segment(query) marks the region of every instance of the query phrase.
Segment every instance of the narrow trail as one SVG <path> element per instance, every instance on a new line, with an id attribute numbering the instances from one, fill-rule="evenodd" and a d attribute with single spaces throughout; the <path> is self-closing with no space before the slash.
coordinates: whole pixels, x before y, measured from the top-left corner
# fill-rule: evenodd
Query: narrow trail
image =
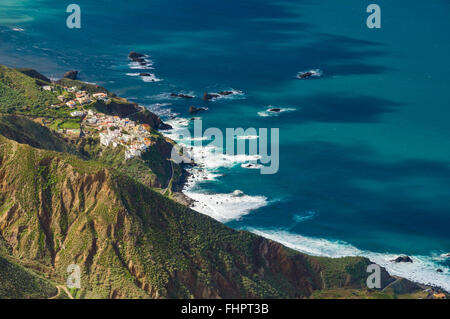
<path id="1" fill-rule="evenodd" d="M 173 179 L 174 175 L 173 177 L 174 173 L 173 164 L 172 160 L 170 160 L 171 168 L 171 174 L 168 184 L 167 188 L 173 183 Z"/>
<path id="2" fill-rule="evenodd" d="M 170 161 L 171 169 L 171 174 L 166 188 L 161 190 L 161 194 L 166 194 L 168 190 L 170 192 L 172 191 L 169 188 L 173 181 L 174 173 L 173 164 L 172 160 L 168 160 Z"/>
<path id="3" fill-rule="evenodd" d="M 63 290 L 70 299 L 75 299 L 71 294 L 67 288 L 66 286 L 56 286 L 57 290 L 58 290 L 56 295 L 52 297 L 48 298 L 49 299 L 55 299 L 59 297 L 61 293 L 61 289 Z"/>

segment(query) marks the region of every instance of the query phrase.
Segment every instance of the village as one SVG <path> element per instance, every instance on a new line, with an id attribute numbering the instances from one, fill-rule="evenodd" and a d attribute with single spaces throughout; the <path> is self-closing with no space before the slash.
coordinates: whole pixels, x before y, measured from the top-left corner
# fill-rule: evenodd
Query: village
<path id="1" fill-rule="evenodd" d="M 100 132 L 100 142 L 104 147 L 111 146 L 114 148 L 120 145 L 124 146 L 126 148 L 125 155 L 125 159 L 129 159 L 140 156 L 152 145 L 151 132 L 150 134 L 151 128 L 149 124 L 138 124 L 126 118 L 121 118 L 118 116 L 111 116 L 89 110 L 82 121 L 82 127 L 84 131 L 92 130 L 93 129 Z"/>
<path id="2" fill-rule="evenodd" d="M 125 148 L 125 160 L 141 156 L 151 145 L 151 127 L 147 124 L 139 124 L 127 118 L 122 118 L 118 116 L 107 115 L 88 108 L 91 103 L 98 101 L 106 103 L 110 100 L 106 93 L 96 93 L 92 94 L 74 87 L 62 87 L 62 94 L 57 97 L 62 103 L 50 106 L 55 109 L 59 109 L 63 107 L 67 107 L 71 110 L 70 115 L 73 119 L 61 122 L 57 121 L 53 122 L 50 127 L 60 133 L 69 137 L 76 138 L 90 135 L 95 136 L 99 134 L 101 144 L 106 147 L 111 146 L 115 148 L 121 145 Z M 43 90 L 55 92 L 57 90 L 52 86 L 43 86 Z"/>
<path id="3" fill-rule="evenodd" d="M 61 107 L 66 106 L 72 109 L 79 105 L 81 106 L 89 104 L 94 101 L 98 101 L 109 102 L 108 94 L 101 92 L 95 93 L 91 95 L 86 90 L 80 90 L 76 87 L 68 87 L 64 86 L 62 89 L 62 94 L 58 95 L 57 98 L 61 103 L 50 106 L 57 109 Z M 55 92 L 56 88 L 53 86 L 48 85 L 42 87 L 43 90 L 48 91 Z"/>

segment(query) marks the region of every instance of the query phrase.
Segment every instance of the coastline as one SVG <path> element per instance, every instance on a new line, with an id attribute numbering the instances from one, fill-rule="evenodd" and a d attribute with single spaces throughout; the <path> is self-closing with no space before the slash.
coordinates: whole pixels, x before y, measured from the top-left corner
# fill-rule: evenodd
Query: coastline
<path id="1" fill-rule="evenodd" d="M 236 158 L 224 156 L 219 150 L 207 147 L 193 146 L 192 150 L 200 160 L 193 166 L 185 166 L 183 176 L 175 185 L 173 196 L 175 200 L 202 214 L 207 215 L 224 224 L 231 221 L 239 219 L 262 207 L 269 206 L 271 202 L 266 196 L 250 196 L 237 189 L 230 193 L 213 193 L 207 192 L 200 186 L 202 182 L 215 182 L 222 176 L 222 169 L 230 169 L 238 165 L 243 165 L 248 158 L 244 157 Z M 318 256 L 336 258 L 354 256 L 366 257 L 375 263 L 382 265 L 393 275 L 402 277 L 423 285 L 429 285 L 450 291 L 450 286 L 447 282 L 445 274 L 436 273 L 436 266 L 427 260 L 428 256 L 411 256 L 415 261 L 413 265 L 395 264 L 390 261 L 403 253 L 378 253 L 361 250 L 345 242 L 334 241 L 323 238 L 309 238 L 283 229 L 243 228 L 245 230 L 280 243 L 295 250 L 314 256 Z M 171 112 L 170 103 L 163 103 L 170 94 L 162 94 L 155 100 L 159 102 L 148 106 L 137 103 L 139 109 L 151 111 L 163 119 L 165 117 L 169 119 L 163 121 L 173 128 L 166 130 L 159 130 L 161 134 L 181 145 L 185 142 L 192 143 L 195 139 L 181 141 L 176 138 L 177 130 L 188 128 L 192 120 Z M 299 238 L 303 241 L 299 245 Z M 243 98 L 240 93 L 238 98 Z"/>
<path id="2" fill-rule="evenodd" d="M 258 208 L 269 204 L 266 197 L 258 196 L 251 196 L 245 195 L 242 191 L 236 190 L 230 194 L 201 194 L 210 198 L 205 204 L 205 197 L 197 197 L 198 193 L 189 193 L 196 187 L 198 183 L 206 178 L 211 181 L 222 176 L 214 170 L 225 168 L 231 168 L 248 159 L 245 155 L 238 158 L 228 157 L 216 152 L 217 150 L 207 148 L 208 156 L 199 156 L 206 160 L 198 163 L 189 170 L 184 173 L 182 177 L 175 181 L 175 188 L 170 188 L 176 191 L 180 191 L 184 195 L 179 195 L 184 204 L 189 206 L 198 212 L 211 217 L 224 224 L 228 221 L 238 219 L 243 216 Z M 310 256 L 324 256 L 319 252 L 312 250 L 303 250 L 280 237 L 272 236 L 257 229 L 250 229 L 242 229 L 251 232 L 259 237 L 268 239 L 281 244 L 287 247 L 306 254 Z M 398 274 L 390 272 L 387 264 L 374 259 L 372 261 L 387 269 L 392 275 L 402 277 L 395 280 L 404 278 L 420 284 L 423 289 L 424 285 L 428 288 L 430 286 L 440 289 L 441 285 L 437 285 L 431 282 L 425 282 L 421 278 L 413 277 L 403 273 Z M 176 132 L 178 126 L 172 125 L 170 129 L 160 129 L 161 126 L 169 127 L 166 125 L 159 125 L 157 129 L 164 135 L 171 138 L 173 141 L 179 143 L 173 138 L 174 131 Z M 329 256 L 325 256 L 334 258 L 350 256 L 367 257 L 365 254 L 357 254 L 350 250 L 346 250 L 339 255 Z M 189 125 L 190 121 L 182 118 L 176 118 L 172 120 Z M 213 213 L 203 210 L 197 203 L 203 203 L 205 207 L 212 208 Z M 197 145 L 194 149 L 204 155 L 203 147 Z M 141 111 L 148 108 L 137 104 L 135 106 Z M 223 210 L 219 211 L 213 209 L 219 206 L 225 206 Z M 159 123 L 164 124 L 157 114 L 151 114 L 159 119 Z M 224 210 L 232 215 L 221 214 Z M 174 122 L 167 121 L 165 124 L 174 124 Z M 340 247 L 336 246 L 334 250 L 339 250 Z M 314 239 L 319 241 L 322 239 Z M 442 287 L 448 291 L 446 287 Z"/>
<path id="3" fill-rule="evenodd" d="M 430 256 L 411 256 L 413 263 L 409 264 L 392 262 L 397 257 L 405 254 L 399 253 L 381 253 L 362 250 L 345 242 L 334 241 L 323 238 L 310 238 L 281 229 L 249 228 L 245 227 L 240 230 L 250 231 L 255 234 L 282 244 L 292 249 L 312 256 L 336 258 L 347 257 L 364 257 L 385 268 L 390 275 L 408 279 L 417 284 L 421 285 L 430 286 L 450 292 L 450 283 L 447 279 L 448 275 L 436 272 L 436 266 L 430 260 Z M 231 161 L 225 161 L 221 167 L 213 158 L 211 163 L 207 163 L 208 157 L 201 153 L 198 157 L 206 160 L 202 163 L 197 163 L 196 167 L 189 166 L 186 177 L 178 187 L 183 197 L 187 199 L 188 206 L 199 213 L 207 215 L 225 224 L 230 221 L 238 219 L 261 207 L 270 205 L 270 201 L 265 196 L 248 196 L 235 189 L 235 193 L 228 194 L 206 193 L 198 184 L 202 182 L 212 182 L 220 178 L 221 174 L 217 173 L 217 169 L 230 168 L 240 164 L 239 160 Z M 182 145 L 184 141 L 177 141 L 175 137 L 177 129 L 188 127 L 190 123 L 189 119 L 173 116 L 170 120 L 164 121 L 172 126 L 173 130 L 160 131 L 163 135 L 172 139 Z M 243 198 L 248 204 L 235 205 L 234 198 L 239 203 Z M 237 208 L 237 212 L 225 213 L 232 208 Z M 446 258 L 442 256 L 433 256 L 436 260 Z"/>
<path id="4" fill-rule="evenodd" d="M 278 127 L 280 131 L 280 172 L 273 176 L 259 176 L 259 168 L 212 153 L 218 149 L 193 150 L 199 155 L 198 165 L 171 164 L 170 146 L 192 141 L 171 141 L 178 124 L 167 130 L 158 126 L 154 132 L 161 142 L 156 153 L 145 154 L 155 174 L 141 174 L 154 190 L 199 220 L 210 220 L 247 235 L 257 235 L 301 253 L 330 260 L 348 256 L 363 257 L 385 268 L 391 275 L 408 279 L 420 285 L 429 285 L 450 292 L 450 201 L 444 200 L 450 193 L 450 144 L 445 105 L 450 93 L 446 89 L 449 46 L 446 40 L 447 13 L 450 5 L 441 0 L 434 4 L 412 3 L 410 9 L 401 14 L 402 5 L 389 2 L 381 4 L 383 26 L 380 30 L 367 28 L 365 6 L 355 1 L 345 7 L 328 0 L 312 5 L 294 1 L 237 6 L 202 1 L 198 3 L 147 3 L 138 7 L 115 1 L 105 9 L 96 3 L 82 5 L 82 30 L 66 29 L 64 9 L 53 0 L 40 5 L 20 0 L 15 6 L 1 5 L 6 11 L 0 31 L 2 38 L 1 63 L 15 68 L 28 67 L 42 71 L 54 83 L 68 70 L 80 70 L 81 80 L 106 87 L 137 105 L 139 110 L 158 114 L 162 123 L 178 122 L 193 131 L 192 117 L 202 117 L 205 128 L 246 127 Z M 243 90 L 243 96 L 212 97 L 208 102 L 201 99 L 205 90 L 213 94 L 232 88 Z M 184 224 L 178 232 L 163 234 L 179 242 L 186 238 Z M 54 127 L 69 127 L 77 119 L 69 119 Z M 198 242 L 208 249 L 215 248 L 206 239 Z M 400 256 L 407 256 L 412 262 L 393 262 Z M 153 159 L 163 151 L 164 162 Z M 187 113 L 191 105 L 200 111 Z M 142 53 L 127 56 L 131 49 Z M 135 165 L 124 161 L 122 167 Z M 249 139 L 260 137 L 250 134 Z"/>

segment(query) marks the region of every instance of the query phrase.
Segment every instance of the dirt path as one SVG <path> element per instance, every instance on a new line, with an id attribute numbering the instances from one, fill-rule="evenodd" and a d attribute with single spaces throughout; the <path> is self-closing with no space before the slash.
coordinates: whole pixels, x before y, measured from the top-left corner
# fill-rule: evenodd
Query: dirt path
<path id="1" fill-rule="evenodd" d="M 172 160 L 168 160 L 170 161 L 171 169 L 171 174 L 166 188 L 161 190 L 160 192 L 161 194 L 165 194 L 169 191 L 171 194 L 171 189 L 168 188 L 171 186 L 171 185 L 173 181 L 174 173 L 173 164 Z"/>
<path id="2" fill-rule="evenodd" d="M 61 289 L 63 290 L 70 299 L 74 299 L 74 298 L 69 291 L 66 286 L 56 286 L 56 287 L 58 291 L 57 290 L 57 295 L 56 295 L 53 297 L 47 298 L 50 299 L 55 299 L 59 297 L 61 293 Z"/>

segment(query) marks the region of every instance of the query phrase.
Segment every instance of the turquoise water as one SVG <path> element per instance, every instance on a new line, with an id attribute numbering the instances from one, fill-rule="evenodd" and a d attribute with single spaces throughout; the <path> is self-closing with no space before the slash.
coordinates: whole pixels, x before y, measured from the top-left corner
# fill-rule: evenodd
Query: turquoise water
<path id="1" fill-rule="evenodd" d="M 69 69 L 78 69 L 82 80 L 94 82 L 155 110 L 154 103 L 169 103 L 158 108 L 163 116 L 178 114 L 178 119 L 191 117 L 186 113 L 189 106 L 208 107 L 208 111 L 201 114 L 204 127 L 280 128 L 280 171 L 275 175 L 260 175 L 258 171 L 242 168 L 239 162 L 223 167 L 209 166 L 209 179 L 193 185 L 188 192 L 214 194 L 220 201 L 197 195 L 214 209 L 227 215 L 223 220 L 232 227 L 248 229 L 306 252 L 327 256 L 364 255 L 386 266 L 391 272 L 424 282 L 430 282 L 450 289 L 450 261 L 440 255 L 450 252 L 450 125 L 450 92 L 448 83 L 450 47 L 448 39 L 450 4 L 446 0 L 421 1 L 377 1 L 382 11 L 382 28 L 375 30 L 366 28 L 366 6 L 374 1 L 260 1 L 230 1 L 219 3 L 204 0 L 186 1 L 134 1 L 132 6 L 123 1 L 76 1 L 82 7 L 82 29 L 70 30 L 65 27 L 65 5 L 55 0 L 38 1 L 1 1 L 0 6 L 0 64 L 34 67 L 49 76 L 59 77 Z M 148 54 L 154 63 L 152 72 L 161 82 L 149 83 L 129 74 L 142 71 L 130 69 L 126 55 L 132 50 Z M 201 96 L 205 90 L 214 92 L 230 89 L 242 90 L 246 95 L 214 102 L 172 100 L 163 93 L 184 92 Z M 296 72 L 320 68 L 323 73 L 321 77 L 300 81 L 295 78 Z M 416 262 L 412 265 L 394 265 L 388 261 L 399 254 L 410 254 Z M 246 193 L 238 206 L 226 206 L 236 189 Z M 261 116 L 270 104 L 287 110 L 276 116 Z M 444 274 L 435 273 L 437 268 L 444 269 Z"/>

